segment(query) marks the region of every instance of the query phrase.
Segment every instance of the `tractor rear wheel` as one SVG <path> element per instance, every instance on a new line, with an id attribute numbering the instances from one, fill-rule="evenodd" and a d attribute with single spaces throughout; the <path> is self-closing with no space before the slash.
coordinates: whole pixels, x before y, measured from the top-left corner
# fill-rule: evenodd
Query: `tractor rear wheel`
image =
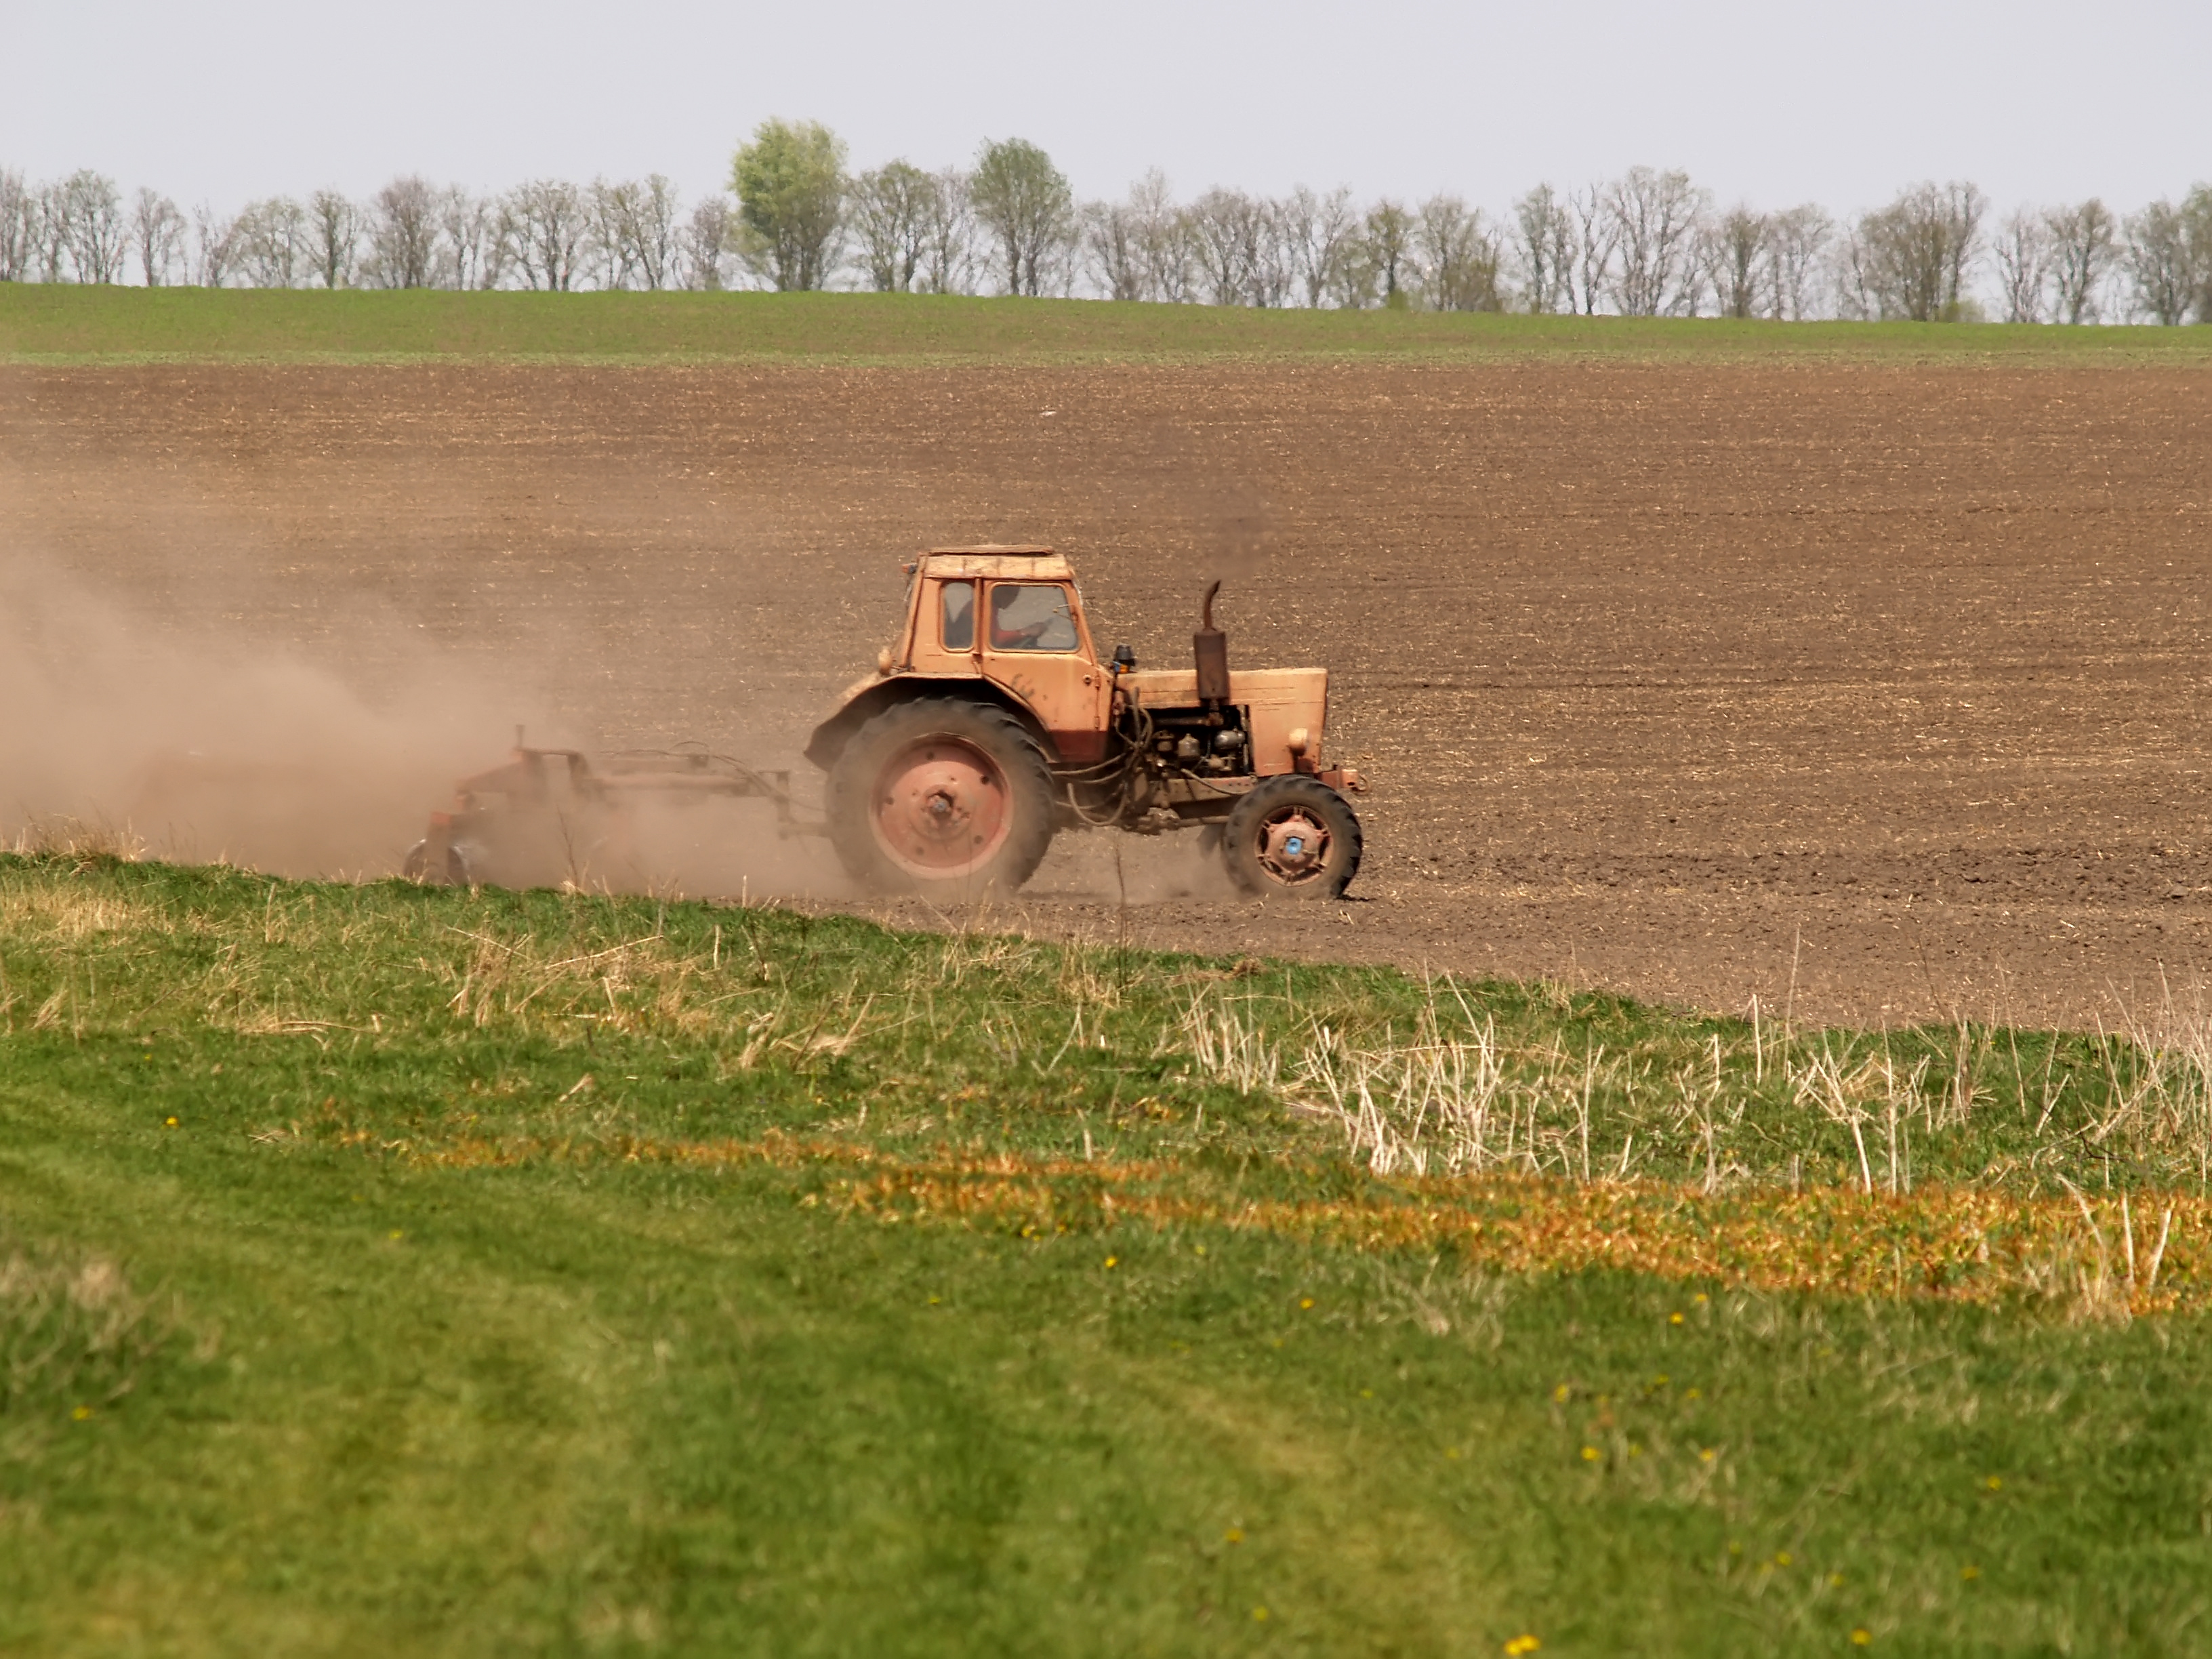
<path id="1" fill-rule="evenodd" d="M 1337 792 L 1313 778 L 1292 775 L 1266 779 L 1243 795 L 1229 814 L 1223 829 L 1223 852 L 1230 876 L 1241 890 L 1255 896 L 1311 899 L 1340 897 L 1358 869 L 1363 850 L 1363 832 L 1349 805 Z"/>
<path id="2" fill-rule="evenodd" d="M 868 888 L 962 899 L 1013 892 L 1030 878 L 1046 854 L 1054 830 L 1053 797 L 1048 764 L 1036 740 L 1013 716 L 993 704 L 935 696 L 902 702 L 872 718 L 854 734 L 830 772 L 826 802 L 831 841 L 848 873 Z"/>

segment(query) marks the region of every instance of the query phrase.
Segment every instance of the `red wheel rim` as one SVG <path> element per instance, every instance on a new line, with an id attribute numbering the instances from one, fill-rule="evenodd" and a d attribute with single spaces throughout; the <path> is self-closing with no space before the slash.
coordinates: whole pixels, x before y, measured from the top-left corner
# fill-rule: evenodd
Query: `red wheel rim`
<path id="1" fill-rule="evenodd" d="M 1303 807 L 1292 805 L 1279 810 L 1263 820 L 1259 829 L 1255 854 L 1259 865 L 1270 878 L 1284 885 L 1295 886 L 1319 878 L 1328 866 L 1331 839 L 1327 827 Z"/>
<path id="2" fill-rule="evenodd" d="M 918 740 L 891 756 L 882 769 L 872 796 L 871 818 L 878 843 L 890 861 L 911 875 L 939 878 L 968 872 L 992 859 L 1005 842 L 1012 824 L 1005 772 L 987 752 L 959 738 L 939 736 Z"/>

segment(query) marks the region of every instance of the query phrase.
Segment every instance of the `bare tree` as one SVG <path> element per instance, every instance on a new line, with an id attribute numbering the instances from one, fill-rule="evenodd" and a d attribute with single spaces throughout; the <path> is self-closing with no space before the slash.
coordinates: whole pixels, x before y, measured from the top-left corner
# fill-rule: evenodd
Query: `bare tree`
<path id="1" fill-rule="evenodd" d="M 234 222 L 236 246 L 235 268 L 248 286 L 271 289 L 292 287 L 311 270 L 312 238 L 308 215 L 298 202 L 282 197 L 250 204 Z"/>
<path id="2" fill-rule="evenodd" d="M 1819 276 L 1823 256 L 1833 235 L 1833 221 L 1818 204 L 1806 204 L 1771 216 L 1769 227 L 1767 286 L 1771 317 L 1785 320 L 1805 320 L 1820 313 L 1822 307 Z"/>
<path id="3" fill-rule="evenodd" d="M 351 285 L 359 260 L 360 214 L 352 201 L 337 190 L 325 189 L 316 191 L 307 202 L 309 253 L 313 273 L 327 289 Z"/>
<path id="4" fill-rule="evenodd" d="M 2100 198 L 2093 198 L 2075 206 L 2052 210 L 2045 217 L 2051 251 L 2051 274 L 2057 313 L 2068 325 L 2094 321 L 2098 314 L 2097 289 L 2118 257 L 2117 220 Z"/>
<path id="5" fill-rule="evenodd" d="M 939 183 L 932 175 L 902 159 L 861 173 L 853 182 L 848 200 L 848 217 L 860 245 L 860 262 L 872 288 L 878 292 L 909 292 L 925 265 L 931 230 L 938 217 L 935 198 Z"/>
<path id="6" fill-rule="evenodd" d="M 131 211 L 131 239 L 138 256 L 143 281 L 149 289 L 167 283 L 180 256 L 186 227 L 183 216 L 173 200 L 143 186 L 136 194 Z"/>
<path id="7" fill-rule="evenodd" d="M 1100 294 L 1109 301 L 1133 301 L 1145 299 L 1146 271 L 1135 210 L 1127 203 L 1093 203 L 1084 205 L 1079 213 L 1081 249 L 1091 275 Z"/>
<path id="8" fill-rule="evenodd" d="M 225 287 L 234 272 L 240 242 L 235 219 L 216 216 L 209 205 L 202 204 L 193 210 L 194 247 L 192 280 L 198 286 L 213 289 Z"/>
<path id="9" fill-rule="evenodd" d="M 1685 308 L 1694 310 L 1695 262 L 1692 257 L 1698 224 L 1705 204 L 1705 193 L 1693 187 L 1686 173 L 1637 167 L 1606 188 L 1604 203 L 1620 261 L 1612 290 L 1618 308 L 1627 316 L 1655 316 Z"/>
<path id="10" fill-rule="evenodd" d="M 33 204 L 32 235 L 39 280 L 51 284 L 66 280 L 70 270 L 70 205 L 64 183 L 51 182 L 37 190 Z"/>
<path id="11" fill-rule="evenodd" d="M 1266 205 L 1243 192 L 1216 187 L 1198 197 L 1188 210 L 1191 243 L 1211 303 L 1219 306 L 1239 305 L 1250 301 L 1261 234 L 1260 226 L 1267 213 Z"/>
<path id="12" fill-rule="evenodd" d="M 1568 197 L 1568 205 L 1575 223 L 1581 310 L 1583 315 L 1595 315 L 1601 295 L 1611 286 L 1613 265 L 1620 232 L 1603 188 L 1593 185 Z"/>
<path id="13" fill-rule="evenodd" d="M 1413 249 L 1419 290 L 1427 307 L 1437 311 L 1498 312 L 1504 308 L 1499 282 L 1502 252 L 1499 238 L 1485 225 L 1481 213 L 1455 196 L 1440 194 L 1422 204 L 1413 231 Z"/>
<path id="14" fill-rule="evenodd" d="M 643 181 L 628 181 L 613 185 L 597 179 L 589 189 L 586 204 L 591 222 L 591 252 L 596 258 L 600 282 L 604 288 L 660 289 L 676 280 L 678 235 L 677 221 L 678 191 L 670 179 L 656 173 Z"/>
<path id="15" fill-rule="evenodd" d="M 1772 252 L 1773 220 L 1741 204 L 1704 226 L 1698 251 L 1706 281 L 1712 289 L 1720 315 L 1747 319 L 1761 314 Z"/>
<path id="16" fill-rule="evenodd" d="M 438 194 L 419 174 L 396 179 L 378 192 L 373 202 L 369 237 L 371 251 L 366 271 L 377 285 L 392 289 L 428 287 L 434 279 L 438 246 Z"/>
<path id="17" fill-rule="evenodd" d="M 934 175 L 936 188 L 927 237 L 921 278 L 923 291 L 941 295 L 970 292 L 976 260 L 975 246 L 975 222 L 972 204 L 969 176 L 957 168 L 945 168 Z"/>
<path id="18" fill-rule="evenodd" d="M 679 236 L 683 285 L 696 291 L 720 291 L 727 286 L 726 264 L 732 227 L 732 216 L 727 198 L 718 194 L 705 198 L 696 205 Z"/>
<path id="19" fill-rule="evenodd" d="M 2045 216 L 2024 208 L 2014 210 L 1999 226 L 1992 249 L 2005 306 L 2005 321 L 2018 324 L 2040 324 L 2044 319 L 2044 301 L 2051 273 L 2051 235 Z"/>
<path id="20" fill-rule="evenodd" d="M 1576 244 L 1572 214 L 1548 183 L 1540 185 L 1515 203 L 1511 231 L 1516 265 L 1520 281 L 1520 303 L 1529 313 L 1539 314 L 1573 309 L 1572 264 Z"/>
<path id="21" fill-rule="evenodd" d="M 1875 290 L 1869 247 L 1861 224 L 1850 224 L 1831 246 L 1832 283 L 1836 295 L 1838 317 L 1848 320 L 1871 320 L 1881 315 L 1881 301 Z"/>
<path id="22" fill-rule="evenodd" d="M 569 292 L 581 273 L 591 222 L 582 193 L 574 185 L 556 180 L 537 180 L 512 191 L 501 204 L 501 219 L 514 261 L 529 289 Z"/>
<path id="23" fill-rule="evenodd" d="M 440 193 L 437 203 L 438 244 L 432 267 L 432 282 L 436 285 L 464 289 L 488 289 L 499 286 L 509 254 L 501 204 L 457 185 Z"/>
<path id="24" fill-rule="evenodd" d="M 24 281 L 33 270 L 37 220 L 36 195 L 20 172 L 0 168 L 0 282 Z"/>
<path id="25" fill-rule="evenodd" d="M 1303 291 L 1306 306 L 1317 308 L 1340 289 L 1341 273 L 1357 243 L 1359 221 L 1349 189 L 1341 186 L 1323 197 L 1301 185 L 1279 206 L 1279 218 L 1283 244 L 1296 287 Z"/>
<path id="26" fill-rule="evenodd" d="M 994 242 L 1005 286 L 1009 294 L 1037 295 L 1054 283 L 1063 256 L 1072 247 L 1074 228 L 1073 202 L 1068 183 L 1042 149 L 1021 138 L 986 143 L 970 183 L 972 210 Z"/>
<path id="27" fill-rule="evenodd" d="M 679 192 L 671 179 L 657 173 L 647 176 L 638 197 L 635 213 L 629 227 L 637 266 L 647 289 L 659 290 L 677 281 L 680 234 L 678 228 Z"/>
<path id="28" fill-rule="evenodd" d="M 1988 207 L 1985 197 L 1971 183 L 1955 182 L 1943 186 L 1926 183 L 1904 191 L 1889 206 L 1862 216 L 1856 235 L 1863 289 L 1875 315 L 1925 322 L 1957 320 L 1966 313 L 1966 279 L 1981 249 L 1980 222 Z"/>
<path id="29" fill-rule="evenodd" d="M 1127 204 L 1140 258 L 1143 275 L 1141 297 L 1163 302 L 1188 303 L 1198 298 L 1195 239 L 1188 214 L 1175 201 L 1172 189 L 1165 175 L 1154 167 L 1132 186 Z"/>
<path id="30" fill-rule="evenodd" d="M 58 196 L 61 222 L 77 282 L 97 284 L 112 284 L 122 275 L 129 239 L 129 225 L 120 192 L 113 180 L 89 170 L 78 170 L 62 184 Z"/>
<path id="31" fill-rule="evenodd" d="M 603 179 L 594 180 L 584 195 L 590 222 L 590 252 L 597 264 L 599 286 L 606 289 L 628 290 L 639 277 L 635 240 L 631 233 L 636 216 L 638 185 L 629 182 L 611 185 Z"/>
<path id="32" fill-rule="evenodd" d="M 1200 273 L 1212 304 L 1243 304 L 1262 307 L 1279 307 L 1286 302 L 1295 278 L 1295 259 L 1286 227 L 1287 214 L 1271 201 L 1217 187 L 1198 198 L 1181 218 L 1183 240 Z"/>
<path id="33" fill-rule="evenodd" d="M 1287 232 L 1285 209 L 1281 204 L 1259 198 L 1251 222 L 1249 301 L 1255 307 L 1279 308 L 1289 304 L 1298 276 Z"/>

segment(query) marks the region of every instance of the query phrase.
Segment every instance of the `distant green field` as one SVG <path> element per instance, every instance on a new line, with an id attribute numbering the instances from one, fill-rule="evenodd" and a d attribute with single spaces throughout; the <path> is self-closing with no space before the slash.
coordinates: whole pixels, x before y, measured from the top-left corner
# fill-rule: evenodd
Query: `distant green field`
<path id="1" fill-rule="evenodd" d="M 1965 1028 L 1874 1035 L 1746 1027 L 1541 986 L 1426 984 L 1389 971 L 1158 956 L 989 936 L 893 933 L 848 918 L 641 899 L 321 885 L 64 854 L 0 858 L 0 1654 L 1358 1655 L 2201 1652 L 2212 1607 L 2212 1344 L 2204 1054 L 2109 1038 Z M 1371 1106 L 1397 1173 L 1355 1132 Z"/>
<path id="2" fill-rule="evenodd" d="M 494 293 L 206 289 L 0 284 L 0 362 L 512 360 L 938 362 L 1176 361 L 1216 358 L 1430 361 L 1565 357 L 1634 360 L 1858 359 L 1887 362 L 2212 364 L 2212 328 L 2080 327 L 1761 322 L 1285 310 L 1042 300 L 853 294 Z"/>

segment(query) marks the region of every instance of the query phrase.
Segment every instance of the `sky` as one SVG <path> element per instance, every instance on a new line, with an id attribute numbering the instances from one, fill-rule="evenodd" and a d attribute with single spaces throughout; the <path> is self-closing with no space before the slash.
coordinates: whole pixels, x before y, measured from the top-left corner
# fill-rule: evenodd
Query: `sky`
<path id="1" fill-rule="evenodd" d="M 1866 0 L 1848 8 L 1770 0 L 1582 0 L 1581 4 L 1125 0 L 1075 7 L 997 0 L 851 0 L 842 5 L 392 0 L 353 9 L 263 0 L 105 0 L 96 5 L 0 0 L 0 165 L 45 180 L 83 167 L 227 212 L 256 198 L 333 185 L 361 197 L 403 173 L 492 191 L 532 178 L 672 177 L 689 198 L 723 185 L 733 148 L 766 116 L 823 120 L 847 140 L 856 168 L 902 156 L 930 167 L 968 161 L 985 139 L 1020 136 L 1046 148 L 1084 198 L 1116 196 L 1155 166 L 1186 196 L 1218 183 L 1273 194 L 1301 183 L 1416 200 L 1444 190 L 1497 210 L 1539 180 L 1570 187 L 1641 164 L 1684 168 L 1720 201 L 1773 209 L 1809 200 L 1852 214 L 1922 179 L 1974 180 L 2000 209 L 2100 197 L 2123 211 L 2212 175 L 2212 3 L 2114 0 L 2094 8 L 2046 0 Z"/>

